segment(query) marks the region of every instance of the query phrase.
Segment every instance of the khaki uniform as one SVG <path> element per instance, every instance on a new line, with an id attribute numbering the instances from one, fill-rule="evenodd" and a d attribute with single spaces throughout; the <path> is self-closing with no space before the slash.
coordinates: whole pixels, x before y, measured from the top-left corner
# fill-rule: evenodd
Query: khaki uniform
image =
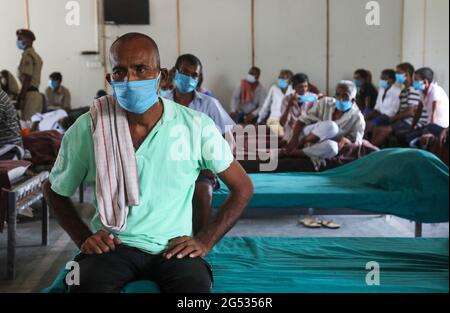
<path id="1" fill-rule="evenodd" d="M 47 105 L 49 110 L 63 109 L 67 111 L 71 109 L 71 97 L 70 93 L 68 89 L 61 85 L 58 89 L 59 90 L 53 90 L 52 88 L 48 87 L 46 88 L 45 93 L 45 94 L 47 98 Z"/>
<path id="2" fill-rule="evenodd" d="M 25 75 L 31 76 L 30 90 L 26 94 L 24 101 L 22 105 L 22 113 L 21 118 L 24 120 L 30 120 L 32 115 L 36 113 L 41 113 L 43 108 L 44 99 L 38 90 L 40 83 L 41 72 L 43 63 L 41 57 L 35 52 L 34 48 L 31 47 L 24 50 L 18 69 L 18 76 L 21 83 L 23 84 L 24 79 Z"/>

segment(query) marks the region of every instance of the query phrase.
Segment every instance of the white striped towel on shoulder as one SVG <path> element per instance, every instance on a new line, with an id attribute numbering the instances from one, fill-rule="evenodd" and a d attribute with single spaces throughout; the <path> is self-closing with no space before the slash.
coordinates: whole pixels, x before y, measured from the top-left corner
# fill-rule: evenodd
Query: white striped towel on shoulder
<path id="1" fill-rule="evenodd" d="M 116 232 L 120 232 L 126 229 L 126 224 L 129 206 L 139 205 L 140 200 L 139 191 L 139 180 L 137 166 L 137 162 L 129 128 L 126 112 L 122 109 L 118 103 L 113 97 L 108 95 L 95 100 L 90 109 L 91 121 L 96 167 L 96 194 L 98 210 L 101 221 L 106 230 Z"/>

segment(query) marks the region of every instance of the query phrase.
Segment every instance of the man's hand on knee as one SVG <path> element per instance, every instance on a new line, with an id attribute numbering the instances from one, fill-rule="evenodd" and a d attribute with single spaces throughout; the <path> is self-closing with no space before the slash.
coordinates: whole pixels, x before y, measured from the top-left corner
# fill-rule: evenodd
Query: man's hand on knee
<path id="1" fill-rule="evenodd" d="M 352 141 L 351 141 L 347 138 L 343 136 L 339 138 L 337 138 L 337 139 L 339 150 L 341 150 L 344 146 L 349 145 L 353 144 L 352 143 Z"/>
<path id="2" fill-rule="evenodd" d="M 186 255 L 192 258 L 199 257 L 204 257 L 208 252 L 206 245 L 202 243 L 198 240 L 192 237 L 187 236 L 178 237 L 174 238 L 169 241 L 169 247 L 163 255 L 164 258 L 169 259 L 175 256 L 179 259 L 184 258 Z"/>
<path id="3" fill-rule="evenodd" d="M 100 230 L 91 236 L 87 238 L 81 246 L 81 252 L 85 254 L 101 254 L 109 252 L 114 251 L 117 245 L 121 244 L 121 240 L 117 237 L 115 237 L 104 230 Z"/>

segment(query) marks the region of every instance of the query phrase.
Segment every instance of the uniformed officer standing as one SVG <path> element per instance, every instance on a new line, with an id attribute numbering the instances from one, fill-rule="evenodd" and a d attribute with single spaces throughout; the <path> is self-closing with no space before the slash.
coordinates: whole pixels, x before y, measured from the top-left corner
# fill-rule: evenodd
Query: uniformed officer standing
<path id="1" fill-rule="evenodd" d="M 17 47 L 23 51 L 18 70 L 18 77 L 21 83 L 21 89 L 18 98 L 18 108 L 22 111 L 21 118 L 23 120 L 30 120 L 33 114 L 42 112 L 44 101 L 43 97 L 39 92 L 39 87 L 42 67 L 43 63 L 41 58 L 35 51 L 32 45 L 35 39 L 35 35 L 30 30 L 24 29 L 20 29 L 16 31 L 17 39 Z"/>

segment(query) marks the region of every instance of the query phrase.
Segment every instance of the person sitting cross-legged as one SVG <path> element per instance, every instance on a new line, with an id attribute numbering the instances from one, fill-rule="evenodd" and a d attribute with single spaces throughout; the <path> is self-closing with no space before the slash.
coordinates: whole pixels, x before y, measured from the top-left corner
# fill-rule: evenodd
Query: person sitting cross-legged
<path id="1" fill-rule="evenodd" d="M 365 127 L 365 123 L 364 118 L 355 101 L 356 95 L 356 87 L 354 83 L 350 81 L 341 81 L 336 88 L 336 94 L 335 98 L 327 97 L 321 99 L 318 104 L 312 107 L 306 115 L 300 117 L 296 123 L 292 137 L 286 148 L 280 151 L 281 156 L 308 157 L 319 162 L 323 160 L 332 158 L 337 155 L 339 151 L 339 147 L 349 143 L 353 143 L 358 145 L 362 144 Z"/>

